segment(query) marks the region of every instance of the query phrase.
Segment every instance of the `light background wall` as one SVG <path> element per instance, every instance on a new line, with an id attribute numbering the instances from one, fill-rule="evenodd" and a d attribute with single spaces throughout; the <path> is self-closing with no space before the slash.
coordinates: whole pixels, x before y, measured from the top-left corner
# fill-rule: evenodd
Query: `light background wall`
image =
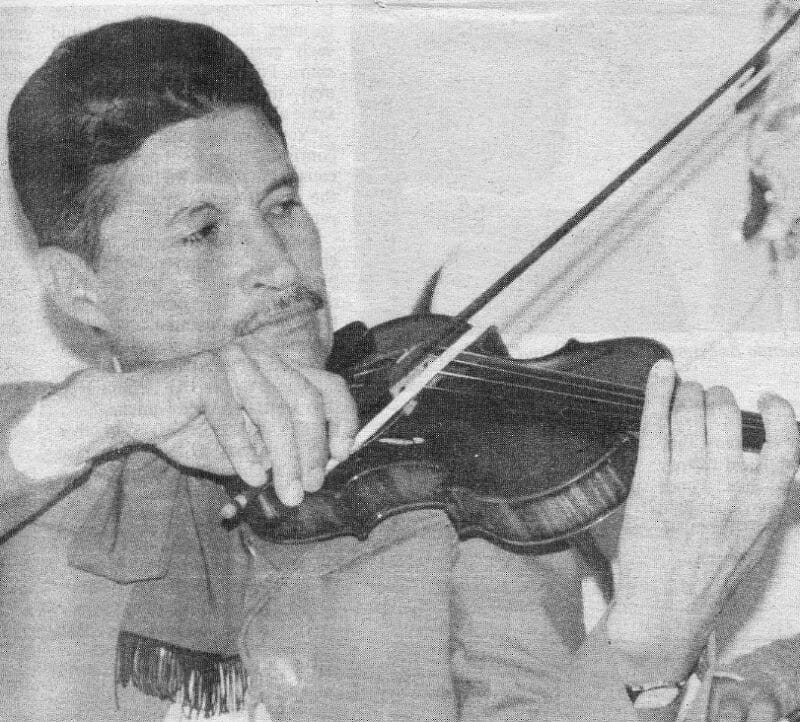
<path id="1" fill-rule="evenodd" d="M 15 93 L 61 38 L 103 23 L 146 13 L 210 23 L 236 41 L 256 64 L 285 120 L 290 147 L 302 177 L 305 199 L 321 228 L 335 320 L 340 324 L 357 318 L 372 324 L 407 313 L 429 274 L 445 264 L 434 308 L 454 313 L 657 138 L 753 52 L 763 37 L 762 1 L 633 0 L 403 3 L 388 0 L 379 3 L 307 2 L 210 5 L 74 5 L 0 6 L 0 117 L 4 118 Z M 781 286 L 763 246 L 745 244 L 738 230 L 747 208 L 746 124 L 740 120 L 675 146 L 640 180 L 549 255 L 481 321 L 499 322 L 515 352 L 533 354 L 550 350 L 569 337 L 591 338 L 640 333 L 669 342 L 684 374 L 733 386 L 744 405 L 752 408 L 760 389 L 774 387 L 800 402 L 793 326 L 781 308 Z M 77 365 L 50 334 L 41 314 L 35 278 L 26 254 L 32 245 L 9 188 L 5 146 L 0 151 L 0 230 L 4 244 L 0 305 L 0 365 L 6 378 L 58 378 Z M 765 598 L 737 644 L 742 649 L 774 636 L 800 630 L 800 614 L 795 613 L 800 542 L 791 528 Z"/>

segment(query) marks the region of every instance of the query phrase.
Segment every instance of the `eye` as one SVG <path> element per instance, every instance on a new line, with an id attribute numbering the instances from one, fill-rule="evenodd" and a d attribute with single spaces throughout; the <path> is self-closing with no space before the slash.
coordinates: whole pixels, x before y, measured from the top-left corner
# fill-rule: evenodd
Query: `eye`
<path id="1" fill-rule="evenodd" d="M 269 205 L 266 210 L 266 217 L 281 219 L 290 216 L 301 204 L 299 200 L 295 196 L 277 201 Z"/>
<path id="2" fill-rule="evenodd" d="M 215 239 L 217 231 L 217 227 L 216 223 L 207 223 L 198 230 L 182 238 L 181 243 L 185 245 L 190 245 L 206 243 Z"/>

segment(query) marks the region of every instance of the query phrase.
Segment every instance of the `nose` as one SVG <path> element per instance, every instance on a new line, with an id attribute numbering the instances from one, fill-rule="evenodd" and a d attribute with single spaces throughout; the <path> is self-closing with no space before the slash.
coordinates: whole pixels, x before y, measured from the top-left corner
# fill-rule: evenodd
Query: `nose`
<path id="1" fill-rule="evenodd" d="M 301 277 L 300 271 L 292 258 L 282 237 L 259 217 L 241 230 L 241 234 L 236 245 L 241 258 L 241 284 L 245 291 L 279 290 L 289 288 L 297 283 Z"/>

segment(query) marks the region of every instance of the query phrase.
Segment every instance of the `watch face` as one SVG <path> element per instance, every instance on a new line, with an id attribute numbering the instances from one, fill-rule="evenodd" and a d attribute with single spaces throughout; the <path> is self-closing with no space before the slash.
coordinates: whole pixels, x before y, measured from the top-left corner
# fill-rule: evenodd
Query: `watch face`
<path id="1" fill-rule="evenodd" d="M 681 689 L 675 685 L 656 687 L 643 690 L 637 695 L 633 703 L 634 709 L 657 709 L 665 707 L 672 703 L 679 696 Z"/>

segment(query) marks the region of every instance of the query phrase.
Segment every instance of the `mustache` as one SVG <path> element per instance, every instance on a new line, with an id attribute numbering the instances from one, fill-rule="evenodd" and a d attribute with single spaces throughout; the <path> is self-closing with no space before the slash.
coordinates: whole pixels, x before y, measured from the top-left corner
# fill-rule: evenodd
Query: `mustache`
<path id="1" fill-rule="evenodd" d="M 296 308 L 301 310 L 317 311 L 325 307 L 325 300 L 322 294 L 304 285 L 298 285 L 284 292 L 265 299 L 263 305 L 242 321 L 236 324 L 234 331 L 237 336 L 246 335 L 253 332 L 256 328 L 269 323 L 275 318 L 282 317 L 286 311 Z"/>

